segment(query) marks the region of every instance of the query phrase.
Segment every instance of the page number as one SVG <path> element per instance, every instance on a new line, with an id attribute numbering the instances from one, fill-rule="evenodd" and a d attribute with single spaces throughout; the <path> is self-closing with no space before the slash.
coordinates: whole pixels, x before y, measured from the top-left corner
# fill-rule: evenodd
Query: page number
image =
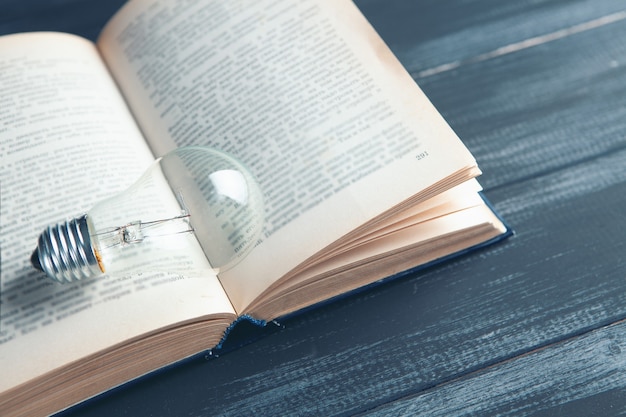
<path id="1" fill-rule="evenodd" d="M 425 151 L 421 152 L 415 156 L 416 160 L 421 160 L 429 156 L 429 155 L 428 151 Z"/>

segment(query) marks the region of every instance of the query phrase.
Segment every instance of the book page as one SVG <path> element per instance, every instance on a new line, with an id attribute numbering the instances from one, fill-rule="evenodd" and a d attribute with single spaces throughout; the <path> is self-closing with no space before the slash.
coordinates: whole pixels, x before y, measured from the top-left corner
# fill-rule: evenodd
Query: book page
<path id="1" fill-rule="evenodd" d="M 266 294 L 267 299 L 259 298 L 249 307 L 251 314 L 262 319 L 275 318 L 298 310 L 305 307 L 374 282 L 373 278 L 377 280 L 385 279 L 419 265 L 425 265 L 429 262 L 486 241 L 503 233 L 505 229 L 491 210 L 483 204 L 453 212 L 448 215 L 434 218 L 408 226 L 391 235 L 383 236 L 355 247 L 308 269 L 299 274 L 289 287 L 278 288 L 272 293 Z M 420 240 L 415 239 L 415 235 L 420 236 Z"/>
<path id="2" fill-rule="evenodd" d="M 296 2 L 273 0 L 235 0 L 169 1 L 132 0 L 107 24 L 98 45 L 156 155 L 175 147 L 192 144 L 212 146 L 233 154 L 247 165 L 257 177 L 266 196 L 266 225 L 262 243 L 237 267 L 219 276 L 239 312 L 267 287 L 314 254 L 385 213 L 417 200 L 422 200 L 477 174 L 475 161 L 350 0 L 304 0 Z"/>
<path id="3" fill-rule="evenodd" d="M 193 320 L 213 312 L 234 313 L 217 280 L 209 272 L 200 249 L 191 250 L 188 256 L 174 261 L 198 265 L 181 274 L 149 273 L 132 276 L 112 276 L 66 284 L 54 283 L 30 265 L 30 256 L 37 244 L 38 235 L 47 226 L 87 211 L 97 202 L 128 187 L 152 163 L 153 158 L 93 44 L 76 36 L 54 33 L 34 33 L 0 37 L 0 248 L 2 256 L 0 267 L 0 398 L 7 389 L 106 348 L 178 322 Z"/>

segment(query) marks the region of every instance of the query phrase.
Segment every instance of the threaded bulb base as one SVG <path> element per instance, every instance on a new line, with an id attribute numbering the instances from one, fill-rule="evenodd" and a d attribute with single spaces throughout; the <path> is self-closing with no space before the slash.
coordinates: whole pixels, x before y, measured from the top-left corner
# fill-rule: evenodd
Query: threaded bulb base
<path id="1" fill-rule="evenodd" d="M 87 214 L 68 221 L 47 227 L 41 234 L 38 241 L 38 246 L 31 258 L 34 267 L 44 272 L 53 280 L 62 283 L 67 283 L 103 274 L 91 243 L 88 225 Z"/>

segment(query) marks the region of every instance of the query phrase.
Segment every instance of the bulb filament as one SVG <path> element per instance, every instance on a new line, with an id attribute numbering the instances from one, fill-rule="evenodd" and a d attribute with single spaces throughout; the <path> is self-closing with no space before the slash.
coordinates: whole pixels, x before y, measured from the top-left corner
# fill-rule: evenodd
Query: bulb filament
<path id="1" fill-rule="evenodd" d="M 193 232 L 194 230 L 189 221 L 190 216 L 187 212 L 173 218 L 156 220 L 144 222 L 140 221 L 133 221 L 122 226 L 99 231 L 95 233 L 103 248 L 108 248 L 120 245 L 123 246 L 140 243 L 149 238 L 169 236 L 176 234 Z"/>

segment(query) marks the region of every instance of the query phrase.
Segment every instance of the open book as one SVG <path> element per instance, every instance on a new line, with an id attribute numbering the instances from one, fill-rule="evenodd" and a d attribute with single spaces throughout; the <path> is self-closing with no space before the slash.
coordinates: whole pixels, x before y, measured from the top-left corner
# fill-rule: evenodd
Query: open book
<path id="1" fill-rule="evenodd" d="M 177 1 L 133 0 L 111 19 L 95 45 L 77 36 L 57 33 L 28 33 L 0 37 L 0 124 L 1 206 L 0 415 L 38 415 L 57 411 L 158 368 L 216 346 L 232 323 L 245 316 L 264 323 L 393 275 L 504 236 L 508 230 L 481 198 L 477 163 L 350 0 L 302 0 L 297 2 L 226 0 Z M 239 265 L 216 277 L 200 246 L 184 253 L 164 254 L 163 261 L 179 265 L 178 274 L 155 271 L 85 280 L 66 285 L 54 284 L 30 266 L 29 258 L 43 227 L 89 210 L 94 203 L 131 185 L 157 156 L 186 145 L 210 146 L 230 153 L 245 163 L 257 178 L 264 193 L 266 222 L 260 243 Z"/>

